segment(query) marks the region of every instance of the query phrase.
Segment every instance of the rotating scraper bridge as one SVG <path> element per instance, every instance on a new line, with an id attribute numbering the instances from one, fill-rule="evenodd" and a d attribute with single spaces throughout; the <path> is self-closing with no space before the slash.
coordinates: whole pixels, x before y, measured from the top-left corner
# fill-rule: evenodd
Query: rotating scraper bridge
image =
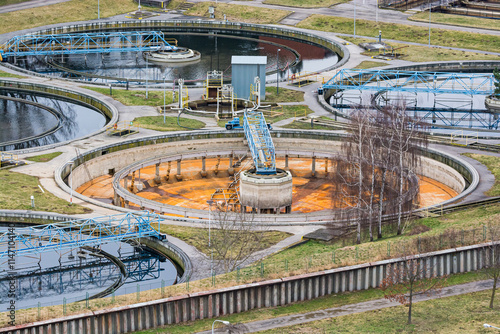
<path id="1" fill-rule="evenodd" d="M 147 237 L 155 237 L 161 240 L 165 237 L 153 228 L 152 224 L 157 224 L 159 229 L 160 219 L 159 215 L 148 212 L 131 213 L 56 223 L 18 228 L 13 231 L 7 231 L 0 234 L 0 259 L 10 258 L 17 255 L 36 254 L 52 251 L 61 251 L 67 249 L 72 249 L 86 246 L 90 247 L 97 246 L 105 243 L 125 241 Z M 17 245 L 14 249 L 10 248 L 13 242 Z"/>
<path id="2" fill-rule="evenodd" d="M 492 73 L 468 73 L 446 72 L 410 71 L 392 70 L 373 70 L 341 69 L 319 89 L 318 94 L 325 94 L 325 100 L 342 92 L 351 90 L 358 91 L 374 91 L 378 94 L 389 92 L 399 94 L 408 93 L 416 95 L 420 93 L 427 93 L 436 96 L 442 94 L 464 95 L 471 98 L 477 95 L 493 95 L 495 79 Z M 491 117 L 492 113 L 473 110 L 458 110 L 464 114 L 454 119 L 453 114 L 457 109 L 453 108 L 446 110 L 434 110 L 428 107 L 423 107 L 424 114 L 420 116 L 420 121 L 431 120 L 434 124 L 436 119 L 440 119 L 445 127 L 462 127 L 462 121 L 469 121 L 469 128 L 472 120 L 476 122 L 478 128 L 496 129 L 500 123 L 500 117 Z M 350 107 L 341 103 L 335 105 L 339 108 Z"/>
<path id="3" fill-rule="evenodd" d="M 177 50 L 176 41 L 172 39 L 165 39 L 163 32 L 151 31 L 131 31 L 129 32 L 110 32 L 88 33 L 57 34 L 49 35 L 32 35 L 16 36 L 3 44 L 0 53 L 2 60 L 5 60 L 10 57 L 33 56 L 41 56 L 75 54 L 104 53 L 115 52 L 127 52 L 138 51 L 136 52 L 163 50 Z"/>

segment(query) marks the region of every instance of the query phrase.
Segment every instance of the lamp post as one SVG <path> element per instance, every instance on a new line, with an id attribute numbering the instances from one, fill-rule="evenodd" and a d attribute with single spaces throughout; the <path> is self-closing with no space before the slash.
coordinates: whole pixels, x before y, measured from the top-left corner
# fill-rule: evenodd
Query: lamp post
<path id="1" fill-rule="evenodd" d="M 216 322 L 219 322 L 224 324 L 225 325 L 230 325 L 230 322 L 229 321 L 219 320 L 215 320 L 212 325 L 212 333 L 214 333 L 214 326 Z"/>
<path id="2" fill-rule="evenodd" d="M 70 205 L 72 205 L 73 192 L 72 181 L 72 173 L 73 167 L 73 163 L 72 161 L 69 163 L 70 167 Z"/>
<path id="3" fill-rule="evenodd" d="M 353 35 L 355 39 L 356 36 L 356 0 L 353 0 L 354 10 L 354 30 Z"/>
<path id="4" fill-rule="evenodd" d="M 208 200 L 207 203 L 209 206 L 209 241 L 208 243 L 209 249 L 211 253 L 211 259 L 210 264 L 211 270 L 210 268 L 211 275 L 211 279 L 213 279 L 213 251 L 211 245 L 211 207 L 213 203 L 213 201 L 212 200 Z"/>
<path id="5" fill-rule="evenodd" d="M 277 95 L 279 95 L 279 56 L 280 48 L 278 48 L 277 51 L 277 86 L 276 84 L 277 90 Z"/>
<path id="6" fill-rule="evenodd" d="M 164 76 L 164 98 L 163 109 L 164 121 L 164 125 L 166 122 L 166 118 L 165 114 L 166 108 L 166 76 Z"/>
<path id="7" fill-rule="evenodd" d="M 145 72 L 146 80 L 146 99 L 148 99 L 148 58 L 146 55 L 146 74 Z"/>
<path id="8" fill-rule="evenodd" d="M 429 39 L 428 46 L 430 49 L 431 45 L 431 17 L 432 3 L 430 1 L 432 0 L 429 0 Z"/>
<path id="9" fill-rule="evenodd" d="M 97 10 L 98 12 L 98 19 L 100 19 L 100 1 L 98 0 Z"/>
<path id="10" fill-rule="evenodd" d="M 500 328 L 498 327 L 493 326 L 489 324 L 484 324 L 483 327 L 488 328 L 494 328 L 500 330 Z"/>

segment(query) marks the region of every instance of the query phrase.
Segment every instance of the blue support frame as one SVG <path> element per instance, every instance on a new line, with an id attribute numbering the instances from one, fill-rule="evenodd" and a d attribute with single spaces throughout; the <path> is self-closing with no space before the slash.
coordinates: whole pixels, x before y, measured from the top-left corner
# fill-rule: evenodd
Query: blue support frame
<path id="1" fill-rule="evenodd" d="M 342 90 L 371 90 L 382 91 L 387 90 L 399 92 L 407 92 L 416 93 L 421 92 L 439 94 L 449 93 L 454 94 L 465 94 L 471 96 L 477 94 L 491 95 L 494 90 L 494 79 L 493 74 L 456 73 L 438 72 L 403 71 L 393 70 L 372 70 L 342 69 L 322 86 L 323 90 L 327 89 Z"/>
<path id="2" fill-rule="evenodd" d="M 59 223 L 18 228 L 12 233 L 8 231 L 0 234 L 0 259 L 23 254 L 36 254 L 51 251 L 60 251 L 66 249 L 78 248 L 84 246 L 94 246 L 109 242 L 117 242 L 152 236 L 163 240 L 163 236 L 150 225 L 154 223 L 159 224 L 162 219 L 158 214 L 151 213 L 147 211 L 137 213 L 131 213 L 85 219 L 71 221 Z M 8 246 L 13 240 L 16 246 L 15 250 L 9 251 Z"/>
<path id="3" fill-rule="evenodd" d="M 252 111 L 244 114 L 244 131 L 255 165 L 257 174 L 276 174 L 275 148 L 266 122 L 264 116 L 261 112 Z"/>
<path id="4" fill-rule="evenodd" d="M 58 34 L 50 35 L 32 35 L 16 36 L 5 43 L 1 46 L 0 53 L 2 59 L 13 56 L 35 56 L 46 55 L 79 54 L 138 51 L 152 51 L 161 49 L 170 50 L 177 50 L 176 46 L 169 43 L 165 38 L 163 32 L 151 31 L 132 31 L 130 32 L 113 32 L 91 33 Z"/>

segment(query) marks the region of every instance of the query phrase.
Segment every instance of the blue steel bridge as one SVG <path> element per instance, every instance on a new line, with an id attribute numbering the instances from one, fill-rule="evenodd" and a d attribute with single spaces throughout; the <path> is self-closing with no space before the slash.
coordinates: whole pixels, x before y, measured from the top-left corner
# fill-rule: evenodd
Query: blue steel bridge
<path id="1" fill-rule="evenodd" d="M 327 98 L 333 93 L 336 107 L 342 109 L 361 103 L 356 101 L 355 92 L 372 91 L 376 94 L 386 93 L 392 96 L 391 100 L 405 99 L 408 111 L 413 111 L 415 118 L 428 123 L 435 127 L 497 129 L 500 122 L 498 115 L 482 109 L 473 108 L 472 99 L 476 96 L 485 96 L 493 94 L 495 79 L 492 73 L 425 72 L 415 71 L 342 69 L 321 87 Z M 416 96 L 423 93 L 432 94 L 434 103 L 430 106 L 417 106 Z M 386 96 L 380 102 L 384 103 L 389 101 Z"/>
<path id="2" fill-rule="evenodd" d="M 478 95 L 489 95 L 493 93 L 495 80 L 493 74 L 489 73 L 480 74 L 476 73 L 432 72 L 388 70 L 372 70 L 342 69 L 322 86 L 323 90 L 366 90 L 400 92 L 443 94 L 464 94 L 469 96 Z"/>
<path id="3" fill-rule="evenodd" d="M 134 52 L 153 51 L 161 49 L 166 50 L 177 50 L 177 40 L 165 38 L 163 32 L 153 31 L 127 31 L 125 32 L 72 33 L 68 34 L 36 35 L 30 35 L 16 36 L 0 46 L 0 55 L 3 61 L 10 57 L 33 56 L 42 56 L 99 53 L 120 52 Z"/>
<path id="4" fill-rule="evenodd" d="M 155 237 L 161 240 L 165 237 L 155 230 L 152 225 L 159 226 L 161 219 L 159 215 L 145 211 L 135 213 L 131 213 L 100 217 L 48 224 L 17 228 L 11 234 L 8 230 L 0 234 L 0 260 L 7 259 L 12 253 L 16 256 L 30 254 L 32 255 L 52 251 L 60 251 L 88 246 L 92 247 L 111 242 L 120 242 L 147 237 Z"/>

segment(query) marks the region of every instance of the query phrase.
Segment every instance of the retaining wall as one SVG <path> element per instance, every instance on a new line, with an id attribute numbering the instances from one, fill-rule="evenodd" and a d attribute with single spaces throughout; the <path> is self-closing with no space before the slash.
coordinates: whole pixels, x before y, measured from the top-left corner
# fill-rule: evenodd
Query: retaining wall
<path id="1" fill-rule="evenodd" d="M 105 310 L 98 311 L 1 329 L 0 333 L 24 334 L 33 333 L 64 333 L 68 334 L 99 333 L 125 333 L 206 318 L 213 318 L 225 315 L 244 312 L 248 310 L 287 305 L 295 302 L 314 299 L 326 295 L 335 294 L 347 291 L 363 290 L 379 287 L 383 279 L 398 267 L 403 268 L 407 259 L 394 259 L 352 266 L 262 282 L 168 298 Z M 441 276 L 478 270 L 488 265 L 491 258 L 491 249 L 488 244 L 476 245 L 418 255 L 414 257 L 421 268 L 426 268 L 426 276 Z"/>

